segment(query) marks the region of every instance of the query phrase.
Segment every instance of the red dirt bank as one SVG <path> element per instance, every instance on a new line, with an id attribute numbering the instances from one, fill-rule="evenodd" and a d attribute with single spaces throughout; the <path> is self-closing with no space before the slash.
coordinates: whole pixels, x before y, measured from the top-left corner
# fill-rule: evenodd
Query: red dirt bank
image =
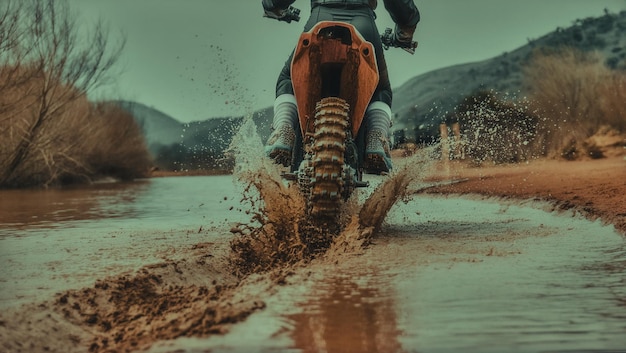
<path id="1" fill-rule="evenodd" d="M 618 231 L 626 235 L 626 160 L 622 155 L 598 160 L 570 161 L 557 161 L 553 160 L 537 161 L 526 164 L 477 168 L 451 162 L 448 166 L 439 166 L 439 170 L 431 180 L 463 180 L 457 183 L 429 188 L 423 192 L 432 194 L 478 194 L 486 196 L 529 200 L 530 199 L 546 201 L 556 205 L 556 209 L 566 210 L 574 209 L 591 219 L 601 218 L 603 222 L 613 224 Z"/>

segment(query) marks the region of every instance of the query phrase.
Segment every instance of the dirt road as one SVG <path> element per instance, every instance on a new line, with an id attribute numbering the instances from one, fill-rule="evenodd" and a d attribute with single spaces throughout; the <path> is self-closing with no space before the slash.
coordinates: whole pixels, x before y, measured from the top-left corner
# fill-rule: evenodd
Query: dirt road
<path id="1" fill-rule="evenodd" d="M 436 180 L 464 180 L 460 183 L 428 189 L 427 193 L 440 194 L 471 194 L 515 200 L 537 200 L 546 201 L 553 205 L 555 210 L 576 210 L 592 220 L 599 218 L 604 222 L 612 224 L 622 233 L 626 233 L 626 161 L 622 155 L 604 159 L 580 161 L 565 161 L 545 160 L 524 164 L 486 168 L 473 168 L 460 165 L 439 166 Z"/>

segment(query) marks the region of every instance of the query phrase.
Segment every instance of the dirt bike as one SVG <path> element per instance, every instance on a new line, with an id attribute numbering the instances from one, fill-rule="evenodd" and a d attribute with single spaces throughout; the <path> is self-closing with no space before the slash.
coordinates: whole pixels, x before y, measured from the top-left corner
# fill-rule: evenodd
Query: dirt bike
<path id="1" fill-rule="evenodd" d="M 320 224 L 336 223 L 342 202 L 348 199 L 356 188 L 369 186 L 368 182 L 363 181 L 363 166 L 365 151 L 365 137 L 367 133 L 362 126 L 363 119 L 371 98 L 378 84 L 379 76 L 374 48 L 372 44 L 364 39 L 353 25 L 343 22 L 323 21 L 301 35 L 297 44 L 291 64 L 291 78 L 296 99 L 300 131 L 296 133 L 296 140 L 290 170 L 284 177 L 297 183 L 307 202 L 307 213 Z M 413 54 L 417 43 L 400 44 L 394 41 L 392 30 L 388 28 L 381 36 L 384 49 L 399 47 Z M 278 20 L 290 22 L 299 20 L 299 10 L 291 7 Z"/>

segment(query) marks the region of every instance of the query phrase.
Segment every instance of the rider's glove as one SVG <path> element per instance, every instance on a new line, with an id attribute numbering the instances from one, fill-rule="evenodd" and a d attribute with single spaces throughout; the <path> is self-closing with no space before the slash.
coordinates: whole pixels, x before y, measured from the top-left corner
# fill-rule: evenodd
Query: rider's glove
<path id="1" fill-rule="evenodd" d="M 283 10 L 278 8 L 274 8 L 276 9 L 268 10 L 264 10 L 264 16 L 270 18 L 280 20 L 285 17 L 285 10 Z"/>
<path id="2" fill-rule="evenodd" d="M 412 46 L 413 41 L 413 37 L 416 27 L 417 26 L 403 27 L 396 25 L 394 36 L 394 40 L 397 45 L 402 48 L 407 48 Z"/>
<path id="3" fill-rule="evenodd" d="M 270 0 L 262 0 L 262 4 L 264 9 L 264 16 L 270 18 L 289 23 L 293 20 L 298 21 L 299 19 L 299 9 L 294 15 L 293 10 L 290 13 L 290 7 L 284 8 L 277 7 L 274 5 L 274 1 Z"/>

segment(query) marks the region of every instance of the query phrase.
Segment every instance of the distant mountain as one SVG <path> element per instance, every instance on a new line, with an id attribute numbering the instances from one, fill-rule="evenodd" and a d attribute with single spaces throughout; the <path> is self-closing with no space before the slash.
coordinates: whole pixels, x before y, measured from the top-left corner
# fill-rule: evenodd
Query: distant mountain
<path id="1" fill-rule="evenodd" d="M 524 93 L 522 68 L 530 59 L 534 51 L 539 50 L 569 46 L 584 51 L 598 51 L 605 59 L 606 65 L 612 68 L 626 68 L 626 10 L 616 14 L 607 13 L 601 17 L 576 20 L 572 26 L 566 29 L 560 28 L 538 39 L 530 40 L 528 44 L 515 50 L 484 61 L 463 64 L 432 71 L 413 78 L 394 90 L 394 128 L 396 137 L 400 135 L 402 130 L 406 137 L 426 138 L 437 135 L 438 125 L 453 111 L 455 106 L 466 96 L 480 90 L 493 90 L 503 96 L 513 98 Z"/>
<path id="2" fill-rule="evenodd" d="M 585 51 L 598 51 L 605 59 L 605 63 L 612 68 L 626 69 L 626 10 L 616 14 L 608 13 L 601 17 L 578 20 L 569 28 L 560 28 L 538 39 L 529 40 L 528 44 L 515 50 L 484 61 L 457 65 L 429 72 L 415 77 L 394 90 L 394 133 L 397 141 L 402 138 L 428 140 L 438 136 L 438 125 L 453 113 L 455 108 L 463 98 L 479 90 L 493 90 L 504 97 L 514 98 L 525 93 L 522 69 L 536 50 L 569 46 Z M 131 113 L 142 128 L 151 151 L 159 165 L 169 169 L 209 167 L 221 158 L 243 118 L 237 117 L 211 118 L 200 122 L 183 123 L 157 110 L 138 103 L 118 100 L 117 104 Z M 269 136 L 272 117 L 272 106 L 252 114 L 259 134 L 264 142 Z"/>
<path id="3" fill-rule="evenodd" d="M 112 102 L 132 114 L 144 134 L 148 146 L 151 151 L 161 145 L 169 145 L 181 142 L 182 129 L 183 129 L 181 122 L 166 114 L 140 103 L 127 101 L 114 101 Z"/>
<path id="4" fill-rule="evenodd" d="M 112 101 L 117 105 L 131 114 L 135 118 L 143 133 L 150 152 L 155 160 L 155 164 L 161 168 L 170 170 L 191 169 L 198 169 L 224 167 L 223 152 L 228 148 L 237 129 L 243 121 L 243 117 L 234 117 L 212 118 L 202 121 L 183 123 L 164 113 L 140 103 L 127 101 Z M 257 131 L 264 140 L 269 136 L 272 108 L 267 108 L 253 114 L 253 119 L 257 127 Z"/>

